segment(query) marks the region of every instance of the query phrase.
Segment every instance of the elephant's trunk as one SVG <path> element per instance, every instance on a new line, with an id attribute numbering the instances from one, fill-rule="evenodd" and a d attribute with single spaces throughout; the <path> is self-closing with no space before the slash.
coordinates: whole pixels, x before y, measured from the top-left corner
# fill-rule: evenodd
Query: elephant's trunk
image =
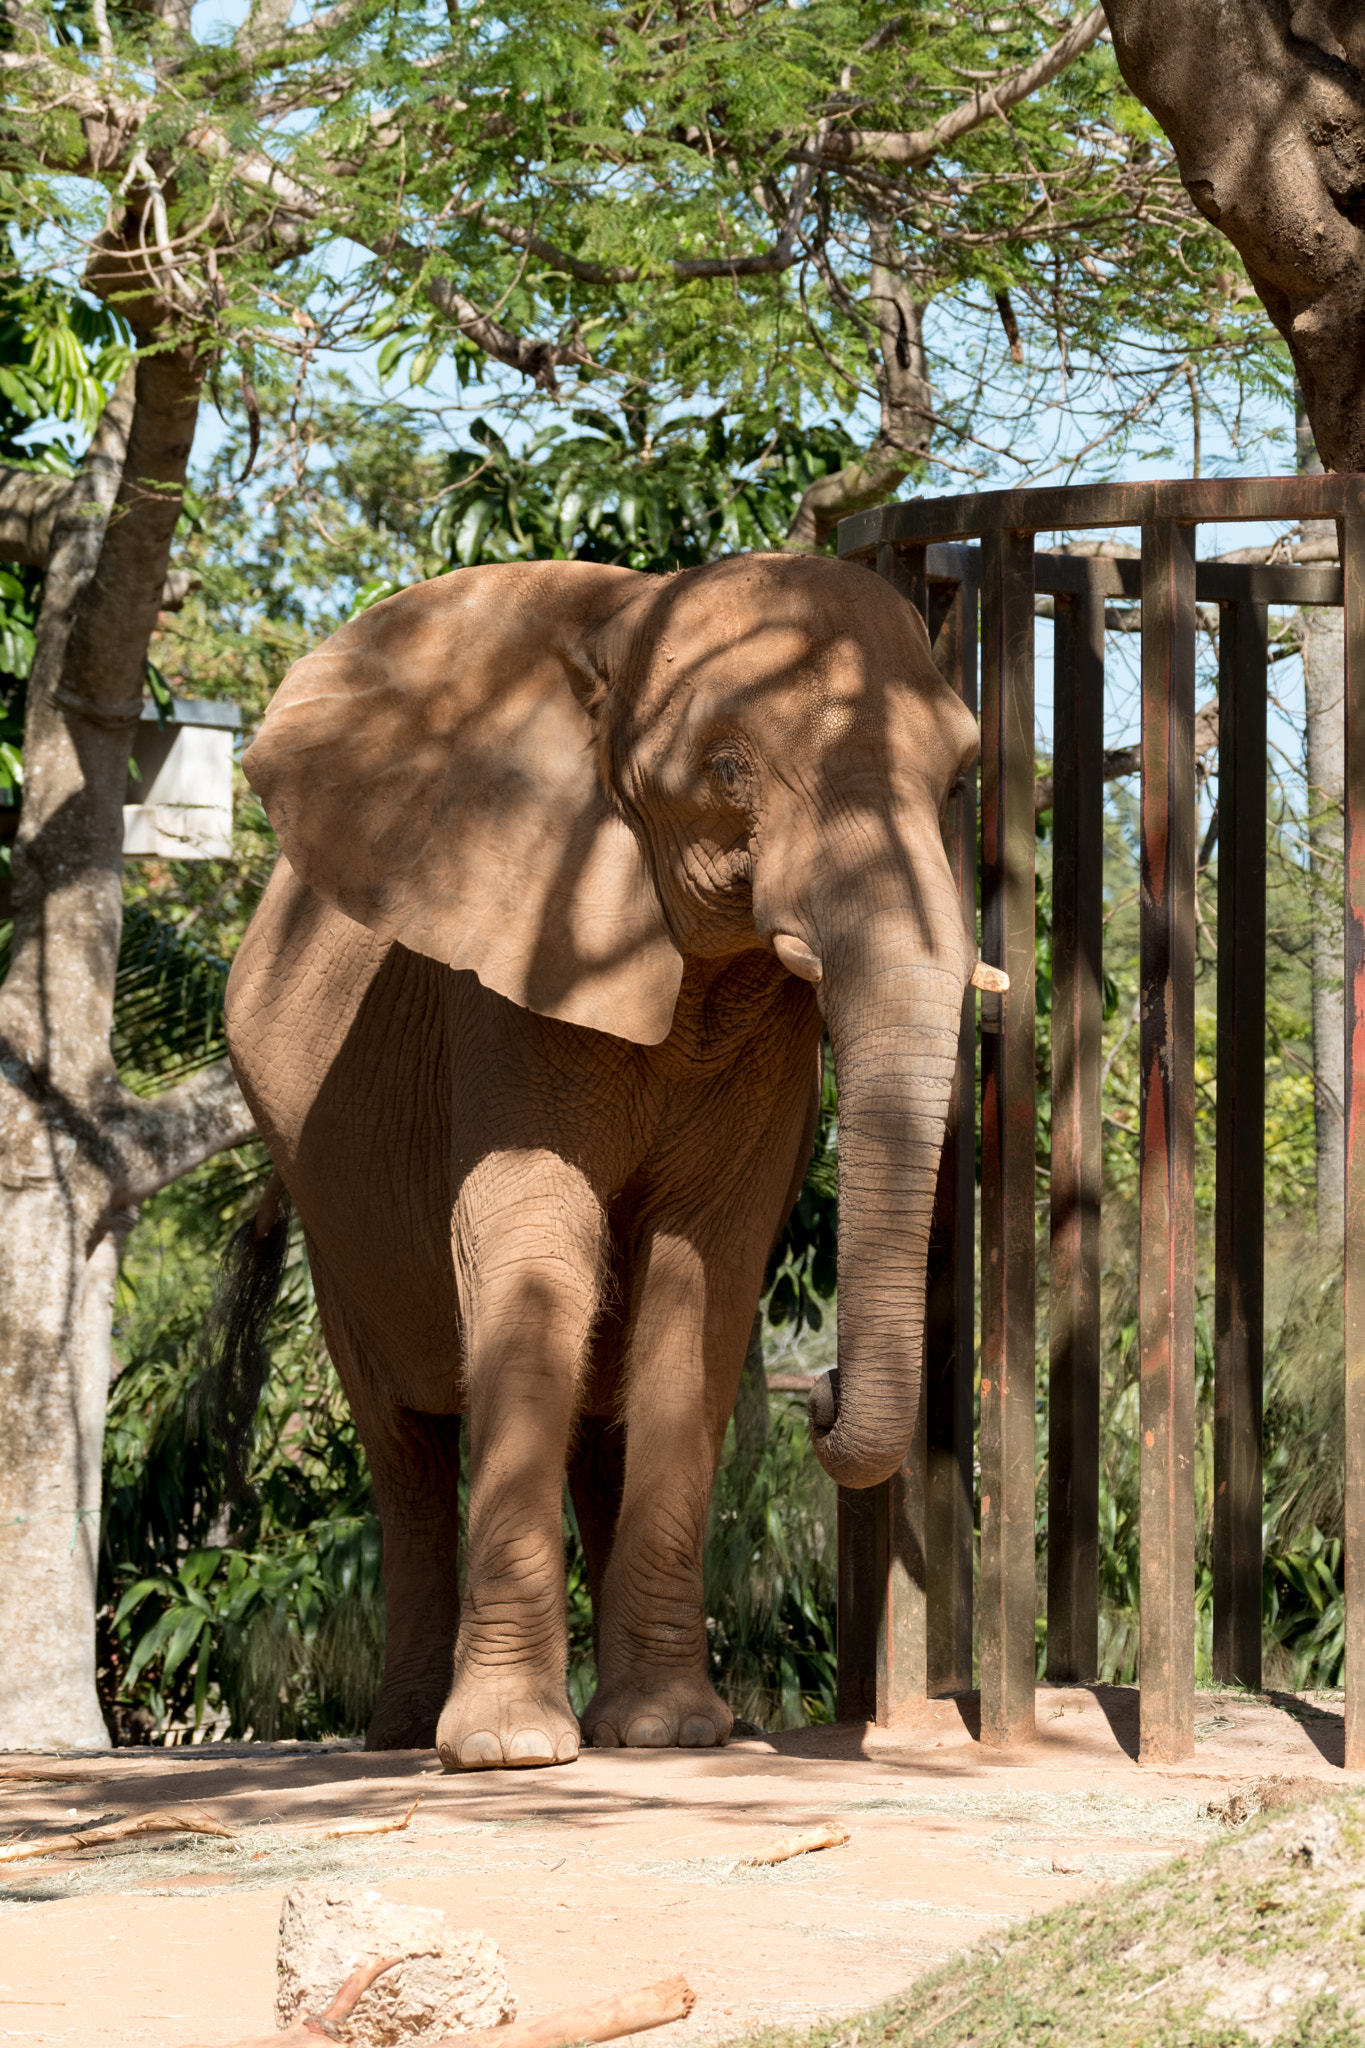
<path id="1" fill-rule="evenodd" d="M 927 1250 L 946 1120 L 953 1089 L 963 988 L 971 957 L 955 901 L 949 901 L 939 944 L 927 942 L 923 912 L 883 909 L 859 924 L 849 942 L 825 948 L 822 996 L 834 1053 L 839 1093 L 838 1371 L 818 1382 L 810 1398 L 811 1429 L 822 1466 L 842 1485 L 861 1488 L 880 1482 L 900 1467 L 913 1440 L 922 1393 Z"/>

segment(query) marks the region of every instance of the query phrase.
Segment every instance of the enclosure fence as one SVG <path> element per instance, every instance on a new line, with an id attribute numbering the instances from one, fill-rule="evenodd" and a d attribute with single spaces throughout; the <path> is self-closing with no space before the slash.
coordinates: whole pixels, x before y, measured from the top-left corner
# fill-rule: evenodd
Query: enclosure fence
<path id="1" fill-rule="evenodd" d="M 1194 1754 L 1195 1586 L 1195 1065 L 1196 869 L 1196 604 L 1218 607 L 1219 721 L 1215 1308 L 1214 1310 L 1213 1674 L 1220 1680 L 1260 1688 L 1261 1631 L 1268 605 L 1345 606 L 1345 1577 L 1346 1766 L 1365 1767 L 1365 476 L 1203 480 L 996 492 L 903 502 L 844 519 L 838 552 L 888 579 L 923 612 L 939 667 L 975 713 L 980 659 L 980 816 L 974 780 L 958 797 L 948 841 L 967 918 L 975 925 L 978 835 L 983 958 L 1010 976 L 1008 995 L 981 998 L 979 1623 L 981 1742 L 1003 1748 L 1035 1727 L 1035 594 L 1054 598 L 1053 984 L 1045 1670 L 1050 1681 L 1083 1684 L 1096 1679 L 1098 1652 L 1103 760 L 1106 599 L 1141 602 L 1139 1358 L 1140 1758 L 1175 1763 Z M 890 1724 L 927 1695 L 973 1688 L 976 1021 L 964 1005 L 956 1104 L 942 1161 L 929 1260 L 925 1392 L 918 1438 L 899 1475 L 839 1501 L 839 1714 Z M 1195 555 L 1201 522 L 1336 520 L 1341 568 L 1203 563 Z M 1035 551 L 1035 535 L 1141 527 L 1141 560 Z"/>

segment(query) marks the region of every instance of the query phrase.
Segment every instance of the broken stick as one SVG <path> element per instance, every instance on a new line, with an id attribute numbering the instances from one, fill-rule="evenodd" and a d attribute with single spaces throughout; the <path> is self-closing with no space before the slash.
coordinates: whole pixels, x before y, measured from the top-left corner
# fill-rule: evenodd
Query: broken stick
<path id="1" fill-rule="evenodd" d="M 565 2043 L 597 2043 L 656 2028 L 688 2017 L 697 1999 L 684 1977 L 680 1975 L 592 2005 L 565 2009 L 540 2020 L 528 2020 L 445 2038 L 434 2044 L 434 2048 L 501 2048 L 565 2048 Z"/>
<path id="2" fill-rule="evenodd" d="M 763 1850 L 753 1852 L 738 1859 L 738 1867 L 755 1867 L 776 1865 L 794 1857 L 845 1844 L 851 1839 L 849 1831 L 838 1824 L 824 1823 L 815 1828 L 779 1838 Z"/>
<path id="3" fill-rule="evenodd" d="M 75 1831 L 33 1842 L 12 1842 L 0 1848 L 0 1863 L 11 1863 L 66 1852 L 91 1848 L 141 1835 L 164 1833 L 191 1833 L 235 1839 L 237 1831 L 201 1812 L 193 1810 L 160 1810 L 147 1815 L 128 1818 L 81 1831 Z"/>
<path id="4" fill-rule="evenodd" d="M 567 2044 L 605 2042 L 687 2018 L 695 2004 L 695 1995 L 681 1975 L 599 2003 L 566 2009 L 545 2018 L 442 2037 L 430 2048 L 567 2048 Z M 374 1978 L 403 1959 L 389 1957 L 361 1966 L 352 1973 L 320 2019 L 309 2016 L 272 2035 L 233 2044 L 233 2048 L 318 2048 L 318 2035 L 333 2037 L 337 2021 L 347 2016 Z"/>
<path id="5" fill-rule="evenodd" d="M 306 2039 L 309 2034 L 335 2039 L 337 2022 L 348 2016 L 363 1994 L 377 1978 L 406 1959 L 403 1955 L 378 1958 L 355 1967 L 322 2015 L 304 2014 L 294 2027 L 281 2031 L 275 2038 L 277 2043 L 298 2032 Z"/>
<path id="6" fill-rule="evenodd" d="M 374 1835 L 405 1830 L 425 1795 L 420 1793 L 400 1819 L 370 1820 L 347 1823 L 323 1831 L 323 1839 L 335 1839 L 349 1837 Z"/>

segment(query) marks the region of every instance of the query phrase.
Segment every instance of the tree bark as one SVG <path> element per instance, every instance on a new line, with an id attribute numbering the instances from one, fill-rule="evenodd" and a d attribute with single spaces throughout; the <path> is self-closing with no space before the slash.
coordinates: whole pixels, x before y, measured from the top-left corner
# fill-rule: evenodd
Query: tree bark
<path id="1" fill-rule="evenodd" d="M 1322 462 L 1331 470 L 1365 470 L 1365 382 L 1359 372 L 1365 349 L 1365 14 L 1355 0 L 1133 0 L 1104 0 L 1119 66 L 1132 91 L 1157 119 L 1175 149 L 1182 179 L 1193 203 L 1236 247 L 1273 322 L 1289 346 Z"/>
<path id="2" fill-rule="evenodd" d="M 1344 613 L 1339 609 L 1304 609 L 1300 615 L 1305 692 L 1305 726 L 1313 912 L 1312 985 L 1317 1243 L 1323 1257 L 1340 1259 L 1344 1249 L 1344 1137 L 1345 1039 L 1342 943 L 1344 860 Z M 1322 466 L 1302 405 L 1295 420 L 1299 470 L 1320 474 Z M 1304 522 L 1303 541 L 1337 541 L 1334 522 Z"/>
<path id="3" fill-rule="evenodd" d="M 141 710 L 147 648 L 161 602 L 194 429 L 200 379 L 190 352 L 167 348 L 141 359 L 113 395 L 79 475 L 55 513 L 26 712 L 24 801 L 13 864 L 14 923 L 10 974 L 0 992 L 0 1442 L 0 1748 L 104 1747 L 109 1741 L 94 1689 L 94 1622 L 103 1431 L 118 1254 L 141 1199 L 213 1153 L 250 1135 L 252 1121 L 224 1063 L 155 1101 L 136 1099 L 115 1074 L 109 1043 L 122 914 L 122 806 L 133 730 Z"/>

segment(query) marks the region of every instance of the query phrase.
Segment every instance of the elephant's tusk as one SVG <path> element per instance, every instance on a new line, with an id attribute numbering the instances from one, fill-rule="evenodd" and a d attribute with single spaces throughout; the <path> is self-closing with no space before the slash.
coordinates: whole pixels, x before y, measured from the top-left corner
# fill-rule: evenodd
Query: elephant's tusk
<path id="1" fill-rule="evenodd" d="M 814 984 L 820 983 L 823 975 L 822 962 L 802 940 L 784 933 L 775 933 L 772 940 L 773 950 L 783 965 L 789 972 Z"/>
<path id="2" fill-rule="evenodd" d="M 970 977 L 970 985 L 982 991 L 992 993 L 1003 993 L 1008 991 L 1010 984 L 1008 974 L 1003 970 L 989 965 L 981 960 L 977 960 Z"/>

